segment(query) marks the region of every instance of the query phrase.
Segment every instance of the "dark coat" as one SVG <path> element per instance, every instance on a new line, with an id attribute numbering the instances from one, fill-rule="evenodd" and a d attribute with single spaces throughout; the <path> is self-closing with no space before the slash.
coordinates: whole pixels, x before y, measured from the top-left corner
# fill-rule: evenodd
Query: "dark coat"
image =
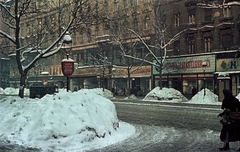
<path id="1" fill-rule="evenodd" d="M 220 136 L 221 141 L 226 142 L 224 143 L 231 142 L 240 141 L 240 122 L 236 120 L 236 121 L 231 123 L 227 125 L 223 125 L 222 128 Z M 240 103 L 238 99 L 233 96 L 230 90 L 226 89 L 223 90 L 224 98 L 222 104 L 221 109 L 227 109 L 231 112 L 240 112 Z M 228 137 L 227 135 L 228 133 Z"/>

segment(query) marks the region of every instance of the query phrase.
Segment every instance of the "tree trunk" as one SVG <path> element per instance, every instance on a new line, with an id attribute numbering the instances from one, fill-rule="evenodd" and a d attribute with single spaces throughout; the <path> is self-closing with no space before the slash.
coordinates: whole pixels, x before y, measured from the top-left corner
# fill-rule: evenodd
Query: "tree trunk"
<path id="1" fill-rule="evenodd" d="M 19 93 L 19 97 L 22 98 L 24 98 L 24 90 L 26 82 L 26 75 L 24 72 L 22 75 L 21 73 L 20 82 Z"/>
<path id="2" fill-rule="evenodd" d="M 127 84 L 128 82 L 128 89 L 127 96 L 130 97 L 131 90 L 130 85 L 131 87 L 130 82 L 130 69 L 129 68 L 127 69 L 128 75 L 127 82 L 128 80 Z"/>

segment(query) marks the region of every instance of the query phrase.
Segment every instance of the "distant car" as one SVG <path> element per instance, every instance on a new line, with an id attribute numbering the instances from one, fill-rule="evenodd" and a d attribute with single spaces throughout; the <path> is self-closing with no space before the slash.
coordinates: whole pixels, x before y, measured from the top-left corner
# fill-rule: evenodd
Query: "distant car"
<path id="1" fill-rule="evenodd" d="M 41 98 L 47 94 L 53 94 L 58 92 L 58 87 L 56 86 L 32 86 L 34 87 L 30 87 L 30 93 L 29 97 L 32 98 Z"/>

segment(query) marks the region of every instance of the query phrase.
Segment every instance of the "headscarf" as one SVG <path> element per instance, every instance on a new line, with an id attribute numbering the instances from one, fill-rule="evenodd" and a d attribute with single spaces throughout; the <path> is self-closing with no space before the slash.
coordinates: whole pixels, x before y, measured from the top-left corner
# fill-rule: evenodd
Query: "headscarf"
<path id="1" fill-rule="evenodd" d="M 227 89 L 223 89 L 224 98 L 228 98 L 232 96 L 232 94 L 231 90 Z"/>

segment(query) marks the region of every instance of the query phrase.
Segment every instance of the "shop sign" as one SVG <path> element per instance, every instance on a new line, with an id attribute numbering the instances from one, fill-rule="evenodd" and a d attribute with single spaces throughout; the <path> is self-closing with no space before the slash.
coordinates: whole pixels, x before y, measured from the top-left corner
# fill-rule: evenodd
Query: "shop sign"
<path id="1" fill-rule="evenodd" d="M 217 62 L 216 65 L 216 71 L 219 72 L 234 71 L 240 71 L 240 58 L 228 58 L 224 59 L 217 59 L 216 62 Z"/>
<path id="2" fill-rule="evenodd" d="M 131 73 L 131 77 L 144 76 L 150 76 L 151 74 L 151 66 L 142 66 L 138 68 L 136 67 L 135 66 L 136 70 L 133 70 Z M 132 69 L 134 69 L 133 67 Z"/>
<path id="3" fill-rule="evenodd" d="M 207 72 L 214 72 L 215 70 L 215 55 L 208 55 L 204 56 L 197 56 L 191 57 L 173 58 L 169 58 L 164 60 L 163 65 L 162 73 L 165 74 L 174 74 L 179 73 L 177 74 L 186 73 L 202 73 L 204 69 L 206 73 Z M 159 67 L 157 66 L 152 66 L 153 68 L 153 73 L 154 75 L 159 74 Z M 157 64 L 156 60 L 152 61 L 156 64 Z M 203 66 L 203 63 L 205 63 L 205 66 Z"/>
<path id="4" fill-rule="evenodd" d="M 84 76 L 93 75 L 97 75 L 98 71 L 98 68 L 79 68 L 81 69 L 77 69 L 74 73 L 74 75 L 80 75 Z"/>
<path id="5" fill-rule="evenodd" d="M 149 77 L 151 74 L 151 66 L 141 66 L 139 67 L 132 67 L 130 71 L 130 77 Z M 126 68 L 115 68 L 117 69 L 113 71 L 113 77 L 128 77 L 128 72 Z"/>

